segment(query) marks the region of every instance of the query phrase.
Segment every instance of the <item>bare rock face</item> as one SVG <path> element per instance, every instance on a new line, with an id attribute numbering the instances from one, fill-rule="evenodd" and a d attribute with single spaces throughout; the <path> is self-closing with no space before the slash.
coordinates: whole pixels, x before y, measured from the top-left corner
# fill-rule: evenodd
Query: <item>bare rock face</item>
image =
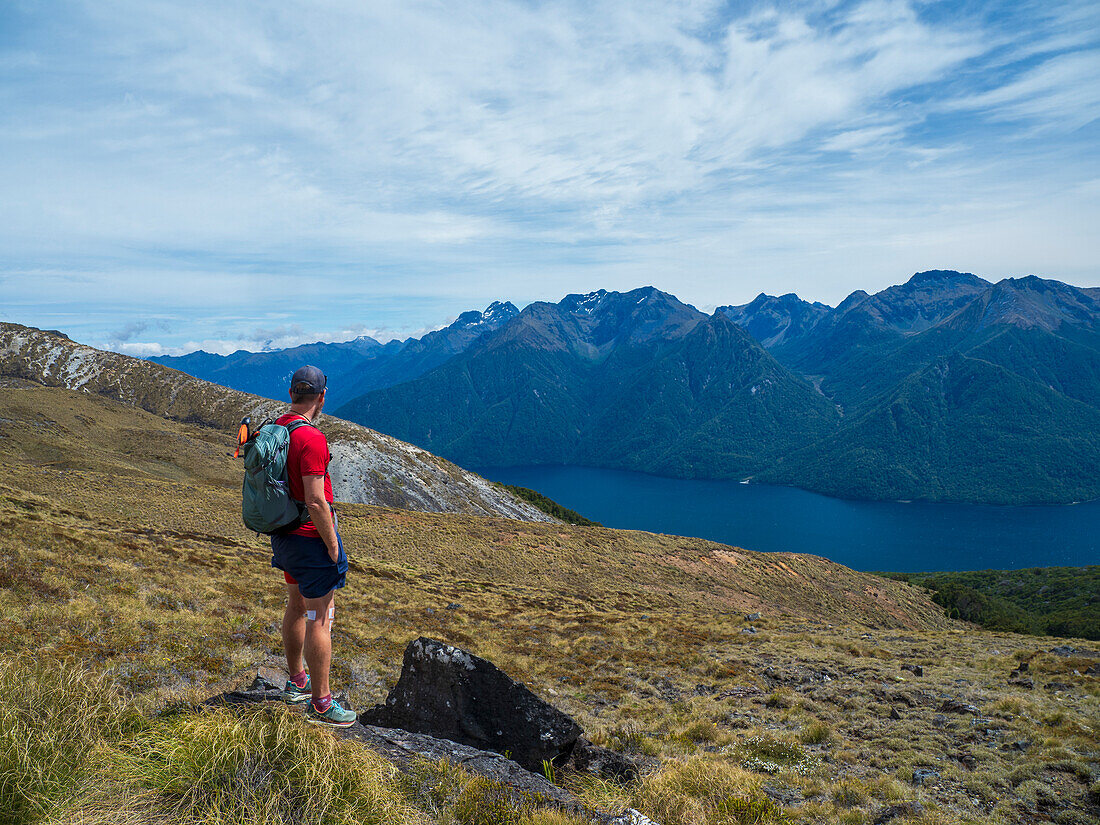
<path id="1" fill-rule="evenodd" d="M 541 772 L 545 763 L 565 764 L 583 730 L 573 719 L 536 696 L 526 687 L 513 680 L 488 661 L 441 642 L 421 637 L 411 643 L 405 651 L 401 676 L 384 704 L 363 712 L 359 718 L 361 724 L 428 734 L 480 749 L 504 754 L 530 771 Z"/>

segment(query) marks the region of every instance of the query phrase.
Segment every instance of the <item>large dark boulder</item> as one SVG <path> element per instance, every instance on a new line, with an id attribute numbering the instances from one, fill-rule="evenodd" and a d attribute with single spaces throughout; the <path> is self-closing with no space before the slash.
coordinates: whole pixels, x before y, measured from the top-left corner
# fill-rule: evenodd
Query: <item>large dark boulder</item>
<path id="1" fill-rule="evenodd" d="M 536 696 L 526 687 L 510 678 L 490 662 L 444 643 L 422 637 L 409 644 L 405 652 L 401 677 L 384 704 L 360 714 L 359 721 L 365 725 L 400 729 L 447 739 L 479 749 L 503 754 L 531 771 L 541 772 L 547 761 L 559 767 L 567 761 L 582 730 L 572 718 Z"/>

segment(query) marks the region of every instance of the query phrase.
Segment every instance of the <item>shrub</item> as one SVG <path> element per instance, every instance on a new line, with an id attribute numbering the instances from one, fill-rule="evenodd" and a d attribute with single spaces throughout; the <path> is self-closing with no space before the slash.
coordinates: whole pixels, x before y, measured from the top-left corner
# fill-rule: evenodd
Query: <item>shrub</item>
<path id="1" fill-rule="evenodd" d="M 834 736 L 833 732 L 830 726 L 823 721 L 817 720 L 806 726 L 799 734 L 799 739 L 801 743 L 814 745 L 827 744 L 833 740 Z"/>
<path id="2" fill-rule="evenodd" d="M 726 761 L 697 757 L 668 765 L 658 773 L 646 778 L 634 799 L 634 806 L 664 825 L 758 825 L 786 823 L 786 818 L 779 807 L 761 792 L 759 779 Z"/>
<path id="3" fill-rule="evenodd" d="M 843 779 L 833 789 L 832 794 L 833 802 L 839 807 L 852 807 L 866 801 L 867 796 L 863 789 L 851 780 Z"/>

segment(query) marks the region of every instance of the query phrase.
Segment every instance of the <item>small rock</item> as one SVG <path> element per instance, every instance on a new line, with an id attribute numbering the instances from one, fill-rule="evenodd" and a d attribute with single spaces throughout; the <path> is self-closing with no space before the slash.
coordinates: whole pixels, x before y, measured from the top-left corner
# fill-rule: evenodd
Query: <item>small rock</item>
<path id="1" fill-rule="evenodd" d="M 446 606 L 445 610 L 457 610 L 461 608 L 461 606 L 459 603 L 451 602 Z"/>
<path id="2" fill-rule="evenodd" d="M 979 709 L 973 705 L 961 701 L 956 699 L 947 699 L 940 705 L 939 712 L 944 713 L 971 714 L 976 716 L 980 715 Z"/>
<path id="3" fill-rule="evenodd" d="M 570 757 L 573 767 L 578 771 L 597 776 L 606 780 L 624 784 L 639 778 L 639 764 L 636 760 L 615 751 L 595 745 L 582 736 L 577 739 Z"/>
<path id="4" fill-rule="evenodd" d="M 781 805 L 794 806 L 798 805 L 804 801 L 803 794 L 799 791 L 791 788 L 779 787 L 769 784 L 765 784 L 761 786 L 762 792 L 775 802 Z"/>
<path id="5" fill-rule="evenodd" d="M 1069 690 L 1071 686 L 1065 683 L 1058 681 L 1052 681 L 1044 684 L 1044 689 L 1051 691 L 1064 691 Z"/>
<path id="6" fill-rule="evenodd" d="M 914 675 L 918 677 L 923 677 L 923 667 L 919 665 L 903 664 L 900 669 L 910 672 Z"/>
<path id="7" fill-rule="evenodd" d="M 607 825 L 657 825 L 657 823 L 647 817 L 634 809 L 628 809 L 621 814 L 607 821 Z"/>
<path id="8" fill-rule="evenodd" d="M 1011 685 L 1027 689 L 1034 689 L 1034 680 L 1029 677 L 1017 676 L 1017 677 L 1009 679 L 1007 683 Z"/>
<path id="9" fill-rule="evenodd" d="M 1031 743 L 1026 740 L 1018 740 L 1003 746 L 1008 750 L 1021 752 L 1025 751 L 1030 747 Z"/>
<path id="10" fill-rule="evenodd" d="M 284 686 L 288 676 L 284 670 L 264 665 L 258 668 L 257 672 L 256 681 L 262 681 L 273 688 L 280 689 Z"/>
<path id="11" fill-rule="evenodd" d="M 745 615 L 745 621 L 759 621 L 761 618 L 761 613 L 757 612 Z"/>
<path id="12" fill-rule="evenodd" d="M 1092 665 L 1084 671 L 1084 675 L 1091 676 L 1096 676 L 1100 677 L 1100 665 Z"/>
<path id="13" fill-rule="evenodd" d="M 912 782 L 917 786 L 921 786 L 932 779 L 938 779 L 940 775 L 937 771 L 922 768 L 914 770 Z"/>
<path id="14" fill-rule="evenodd" d="M 918 802 L 912 801 L 891 805 L 880 811 L 872 821 L 872 825 L 883 825 L 900 816 L 920 816 L 923 812 L 923 806 Z"/>
<path id="15" fill-rule="evenodd" d="M 945 727 L 949 724 L 949 720 L 945 715 L 941 714 L 937 714 L 933 716 L 932 723 L 933 727 Z"/>
<path id="16" fill-rule="evenodd" d="M 890 713 L 889 718 L 895 721 L 903 719 L 901 715 L 897 709 L 892 707 Z"/>
<path id="17" fill-rule="evenodd" d="M 754 634 L 758 632 L 755 627 L 749 626 L 741 630 L 741 633 Z"/>
<path id="18" fill-rule="evenodd" d="M 1029 672 L 1029 661 L 1024 661 L 1019 664 L 1016 672 L 1020 673 Z"/>
<path id="19" fill-rule="evenodd" d="M 1067 646 L 1058 646 L 1050 649 L 1049 653 L 1063 657 L 1067 657 L 1087 653 L 1087 651 L 1083 651 L 1073 647 Z"/>

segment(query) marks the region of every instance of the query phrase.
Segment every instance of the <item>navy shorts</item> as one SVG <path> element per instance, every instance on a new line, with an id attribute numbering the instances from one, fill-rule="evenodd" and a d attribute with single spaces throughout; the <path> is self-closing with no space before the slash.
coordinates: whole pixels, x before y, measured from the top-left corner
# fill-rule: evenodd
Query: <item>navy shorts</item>
<path id="1" fill-rule="evenodd" d="M 339 561 L 333 564 L 322 538 L 288 534 L 271 536 L 272 554 L 271 566 L 280 570 L 297 582 L 301 595 L 305 598 L 320 598 L 333 590 L 345 587 L 348 560 L 338 533 Z"/>

